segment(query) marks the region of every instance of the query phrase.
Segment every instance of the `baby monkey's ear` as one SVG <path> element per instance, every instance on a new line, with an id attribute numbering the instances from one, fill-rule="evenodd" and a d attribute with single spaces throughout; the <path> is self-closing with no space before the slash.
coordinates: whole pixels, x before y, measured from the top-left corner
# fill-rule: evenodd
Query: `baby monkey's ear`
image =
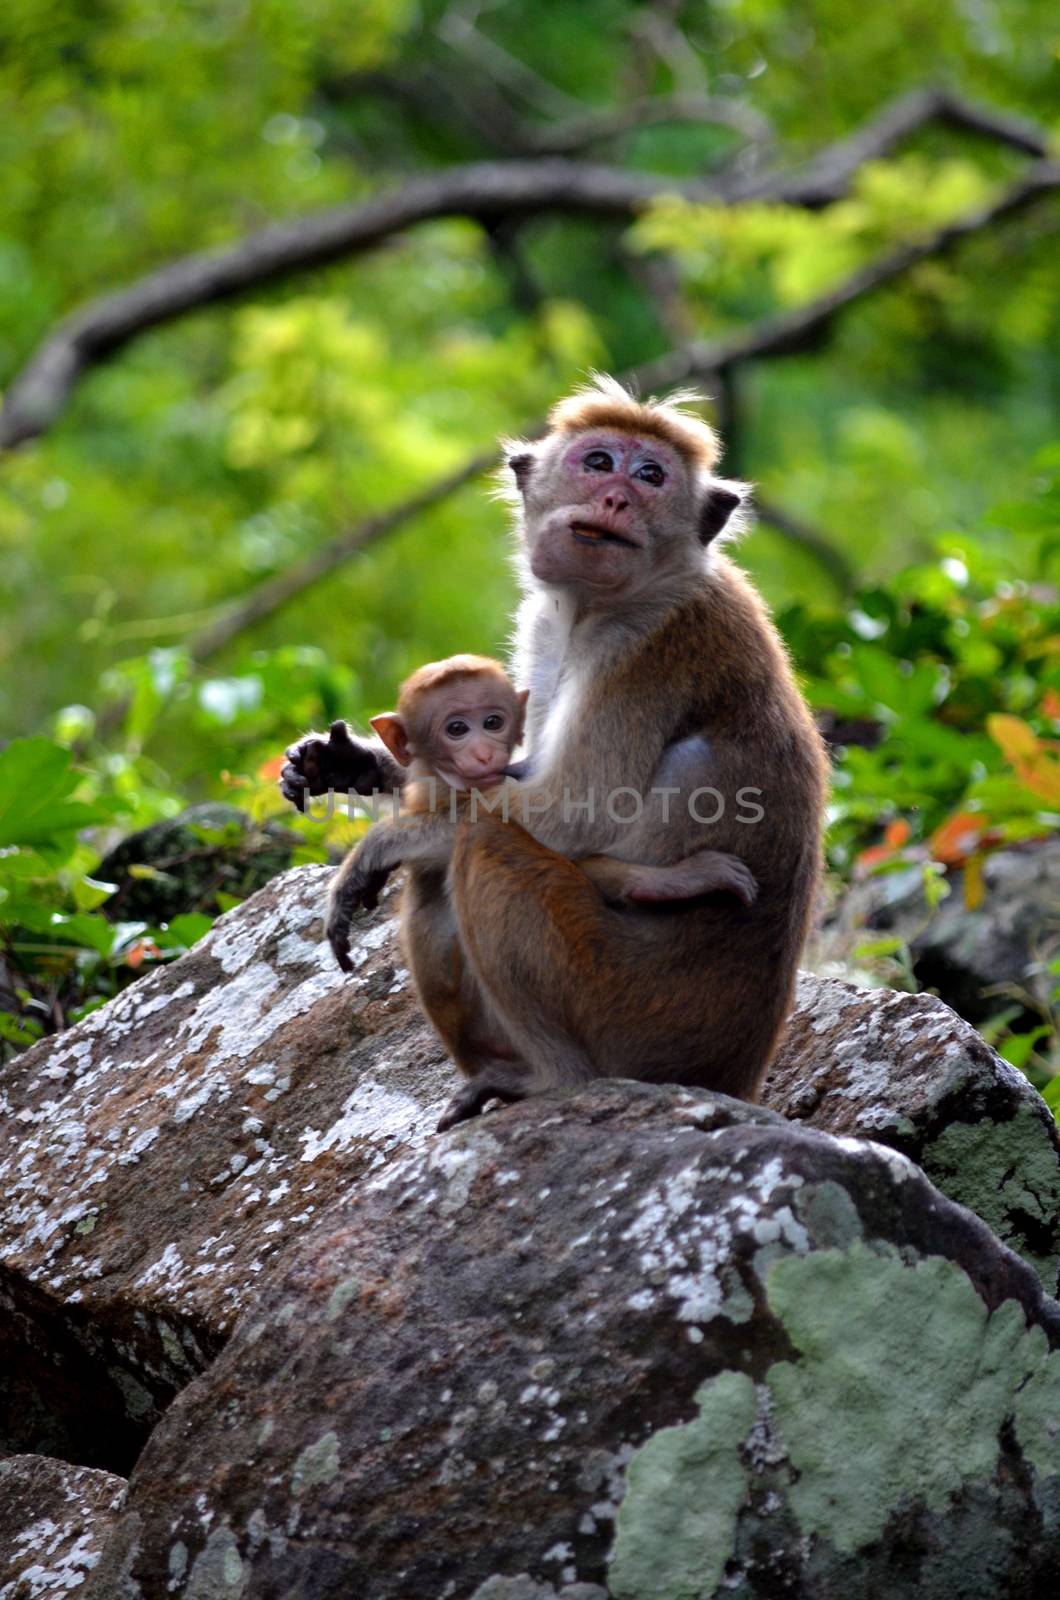
<path id="1" fill-rule="evenodd" d="M 378 735 L 389 752 L 400 765 L 408 767 L 412 760 L 412 753 L 409 747 L 408 737 L 403 718 L 396 712 L 382 713 L 370 719 L 370 725 Z"/>
<path id="2" fill-rule="evenodd" d="M 707 488 L 701 505 L 699 524 L 699 536 L 701 544 L 705 547 L 723 530 L 733 513 L 742 503 L 742 496 L 723 486 L 715 484 Z"/>

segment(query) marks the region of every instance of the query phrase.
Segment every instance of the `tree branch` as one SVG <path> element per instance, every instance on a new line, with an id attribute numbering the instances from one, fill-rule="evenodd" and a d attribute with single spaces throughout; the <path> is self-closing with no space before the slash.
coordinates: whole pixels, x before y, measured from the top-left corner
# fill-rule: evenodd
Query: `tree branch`
<path id="1" fill-rule="evenodd" d="M 934 123 L 972 132 L 1036 158 L 1045 159 L 1049 154 L 1049 140 L 1044 130 L 1026 120 L 966 100 L 942 88 L 928 87 L 909 92 L 889 103 L 851 136 L 835 142 L 795 173 L 785 176 L 775 170 L 751 179 L 739 180 L 726 197 L 732 201 L 765 200 L 798 205 L 812 209 L 830 205 L 845 195 L 858 170 L 868 162 L 880 159 L 914 133 Z"/>
<path id="2" fill-rule="evenodd" d="M 693 202 L 734 204 L 765 199 L 810 206 L 824 205 L 844 191 L 860 161 L 885 153 L 898 138 L 937 118 L 990 134 L 1022 150 L 1045 148 L 1044 135 L 1013 118 L 970 106 L 939 90 L 903 97 L 858 133 L 826 151 L 800 175 L 682 181 L 600 165 L 560 160 L 483 163 L 457 167 L 360 204 L 264 229 L 230 250 L 192 255 L 143 277 L 127 289 L 93 300 L 60 323 L 10 385 L 0 415 L 0 450 L 42 434 L 57 420 L 81 374 L 144 332 L 194 309 L 217 303 L 295 273 L 359 255 L 395 234 L 422 222 L 456 214 L 488 221 L 551 211 L 630 219 L 662 193 L 676 193 Z"/>
<path id="3" fill-rule="evenodd" d="M 1060 164 L 1040 163 L 992 205 L 977 210 L 920 241 L 902 247 L 857 272 L 830 291 L 796 310 L 761 320 L 756 326 L 723 340 L 693 344 L 625 374 L 623 379 L 642 392 L 667 388 L 690 379 L 705 380 L 755 360 L 799 353 L 819 343 L 841 311 L 897 279 L 922 261 L 948 252 L 960 241 L 1023 210 L 1045 196 L 1060 190 Z M 271 613 L 358 551 L 439 502 L 496 463 L 496 451 L 477 452 L 465 465 L 390 510 L 365 519 L 280 574 L 269 579 L 193 640 L 189 651 L 198 662 L 216 653 L 243 629 Z M 842 588 L 850 587 L 850 573 L 842 556 L 799 520 L 768 501 L 759 505 L 761 517 L 818 559 Z M 526 431 L 531 437 L 543 431 L 541 420 Z"/>
<path id="4" fill-rule="evenodd" d="M 199 663 L 221 651 L 238 633 L 275 611 L 361 550 L 442 501 L 475 478 L 498 464 L 497 449 L 477 453 L 460 467 L 389 510 L 371 516 L 337 535 L 285 570 L 262 582 L 226 613 L 195 635 L 187 648 L 192 659 Z"/>
<path id="5" fill-rule="evenodd" d="M 842 552 L 829 542 L 827 538 L 804 521 L 770 499 L 764 499 L 757 491 L 753 499 L 758 520 L 770 526 L 787 540 L 806 551 L 832 578 L 841 593 L 848 594 L 854 589 L 854 573 Z"/>
<path id="6" fill-rule="evenodd" d="M 645 387 L 665 389 L 692 379 L 706 379 L 725 368 L 755 360 L 799 354 L 818 346 L 839 312 L 899 278 L 922 261 L 947 254 L 963 240 L 1021 212 L 1060 190 L 1060 163 L 1036 162 L 1021 180 L 1010 186 L 994 203 L 971 212 L 922 239 L 898 247 L 889 254 L 861 268 L 830 291 L 800 307 L 765 318 L 752 327 L 722 339 L 690 345 L 646 365 L 639 374 Z"/>
<path id="7" fill-rule="evenodd" d="M 93 300 L 59 324 L 8 389 L 0 419 L 0 449 L 40 435 L 56 421 L 83 370 L 113 354 L 141 333 L 194 309 L 215 304 L 297 272 L 351 258 L 416 224 L 448 216 L 473 216 L 485 222 L 547 211 L 631 218 L 668 185 L 665 180 L 605 166 L 554 160 L 538 162 L 496 162 L 457 167 L 357 205 L 266 228 L 230 250 L 192 255 L 145 276 L 125 290 Z M 690 197 L 710 197 L 706 185 L 686 185 Z"/>

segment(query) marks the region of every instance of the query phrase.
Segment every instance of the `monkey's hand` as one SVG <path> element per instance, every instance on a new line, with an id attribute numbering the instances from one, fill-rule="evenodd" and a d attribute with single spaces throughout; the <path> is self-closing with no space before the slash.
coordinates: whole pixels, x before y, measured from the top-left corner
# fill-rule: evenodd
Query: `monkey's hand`
<path id="1" fill-rule="evenodd" d="M 354 970 L 349 954 L 349 940 L 353 916 L 359 909 L 370 910 L 377 908 L 380 895 L 390 875 L 390 868 L 373 868 L 365 862 L 358 862 L 356 852 L 343 866 L 337 875 L 329 895 L 325 927 L 327 937 L 340 968 L 348 974 Z"/>
<path id="2" fill-rule="evenodd" d="M 279 785 L 285 799 L 304 812 L 307 796 L 323 794 L 330 790 L 368 795 L 377 790 L 389 791 L 398 785 L 398 772 L 382 748 L 371 741 L 352 738 L 348 724 L 341 720 L 335 720 L 326 734 L 310 732 L 285 750 L 286 762 L 281 771 Z"/>

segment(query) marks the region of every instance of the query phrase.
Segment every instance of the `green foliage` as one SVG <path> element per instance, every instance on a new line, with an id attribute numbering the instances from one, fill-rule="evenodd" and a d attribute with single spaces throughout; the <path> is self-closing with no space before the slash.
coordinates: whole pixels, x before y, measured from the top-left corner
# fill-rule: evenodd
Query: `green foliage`
<path id="1" fill-rule="evenodd" d="M 975 817 L 994 845 L 1049 832 L 1060 824 L 1060 764 L 1050 750 L 1060 725 L 1060 547 L 1052 536 L 1041 541 L 1026 578 L 1014 581 L 969 541 L 950 535 L 939 540 L 936 559 L 899 570 L 888 583 L 861 589 L 842 612 L 798 603 L 777 617 L 800 668 L 810 703 L 846 724 L 867 724 L 874 736 L 866 743 L 845 746 L 835 773 L 831 857 L 835 866 L 847 868 L 858 852 L 873 843 L 880 824 L 902 817 L 914 844 L 932 839 L 955 815 Z M 1014 523 L 1055 495 L 1051 482 L 1034 501 L 1010 509 Z"/>
<path id="2" fill-rule="evenodd" d="M 972 909 L 984 904 L 982 861 L 991 850 L 1058 833 L 1060 822 L 1060 557 L 1056 450 L 1050 447 L 1032 465 L 1036 494 L 995 510 L 999 522 L 1039 531 L 1022 580 L 1001 577 L 1008 565 L 987 554 L 982 543 L 948 534 L 938 540 L 935 560 L 899 570 L 886 583 L 860 589 L 842 611 L 799 602 L 777 617 L 802 673 L 808 697 L 838 738 L 828 839 L 829 861 L 839 879 L 920 868 L 928 913 L 951 891 L 945 874 L 960 870 L 966 904 Z M 1020 991 L 1014 1006 L 1006 996 L 981 1030 L 1002 1054 L 1043 1088 L 1060 1069 L 1060 983 L 1041 980 Z M 915 989 L 909 953 L 902 939 L 869 938 L 854 953 L 855 959 L 887 972 L 889 982 Z"/>
<path id="3" fill-rule="evenodd" d="M 0 755 L 0 1038 L 9 1045 L 28 1045 L 45 1030 L 39 1012 L 47 1021 L 56 1001 L 53 994 L 47 1004 L 33 989 L 31 975 L 73 970 L 76 965 L 97 968 L 118 962 L 136 935 L 130 928 L 113 928 L 94 908 L 107 896 L 111 887 L 92 878 L 90 869 L 97 857 L 79 840 L 80 830 L 109 821 L 121 813 L 120 803 L 99 793 L 99 785 L 73 767 L 69 751 L 41 737 L 13 741 Z"/>
<path id="4" fill-rule="evenodd" d="M 660 198 L 632 228 L 629 239 L 635 249 L 666 251 L 679 263 L 708 327 L 736 325 L 776 304 L 785 308 L 813 299 L 892 246 L 931 232 L 985 201 L 990 187 L 982 171 L 966 158 L 931 162 L 914 155 L 866 164 L 857 175 L 851 196 L 818 213 L 788 205 L 750 203 L 740 207 L 694 205 L 674 196 Z"/>

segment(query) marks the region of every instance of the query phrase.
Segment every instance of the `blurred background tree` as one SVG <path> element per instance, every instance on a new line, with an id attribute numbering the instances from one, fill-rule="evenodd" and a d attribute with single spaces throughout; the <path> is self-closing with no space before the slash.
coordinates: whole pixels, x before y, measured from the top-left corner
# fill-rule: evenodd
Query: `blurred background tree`
<path id="1" fill-rule="evenodd" d="M 98 856 L 118 833 L 172 816 L 191 800 L 234 798 L 259 821 L 274 809 L 277 751 L 304 727 L 381 710 L 408 669 L 457 648 L 503 652 L 514 589 L 502 512 L 484 493 L 496 434 L 529 428 L 588 367 L 698 382 L 727 441 L 726 470 L 756 480 L 764 518 L 739 553 L 777 611 L 838 754 L 831 860 L 836 872 L 961 869 L 973 904 L 986 851 L 1055 830 L 1060 815 L 1057 477 L 1058 169 L 1051 159 L 1060 34 L 1048 0 L 901 0 L 873 10 L 850 0 L 449 0 L 109 0 L 89 13 L 75 0 L 9 0 L 0 14 L 0 443 L 0 544 L 4 566 L 0 736 L 16 740 L 0 764 L 0 912 L 7 950 L 8 1033 L 60 1023 L 158 950 L 180 950 L 225 902 L 222 889 L 195 924 L 104 923 Z M 1015 1047 L 1049 1071 L 1056 949 L 1044 951 L 1035 1044 Z M 55 811 L 20 816 L 29 772 L 48 772 Z M 322 831 L 303 821 L 296 860 L 321 852 Z"/>

